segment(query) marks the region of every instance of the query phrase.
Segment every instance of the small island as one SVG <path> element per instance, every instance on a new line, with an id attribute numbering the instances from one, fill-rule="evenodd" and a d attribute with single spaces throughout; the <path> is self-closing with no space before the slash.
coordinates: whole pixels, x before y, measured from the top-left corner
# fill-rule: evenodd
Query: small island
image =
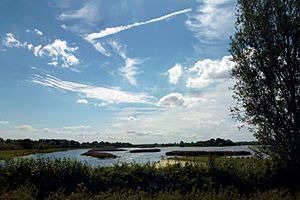
<path id="1" fill-rule="evenodd" d="M 146 149 L 142 148 L 144 149 L 135 149 L 128 152 L 133 153 L 150 153 L 155 152 L 159 152 L 162 150 L 155 148 L 150 149 Z"/>
<path id="2" fill-rule="evenodd" d="M 94 150 L 103 152 L 104 151 L 110 151 L 108 152 L 117 151 L 128 151 L 125 149 L 110 147 L 106 148 L 108 147 L 103 147 L 101 148 L 95 148 Z"/>
<path id="3" fill-rule="evenodd" d="M 99 151 L 95 149 L 92 149 L 80 155 L 87 156 L 95 157 L 101 159 L 108 159 L 117 158 L 117 156 L 112 154 L 103 152 L 99 152 Z"/>
<path id="4" fill-rule="evenodd" d="M 182 156 L 191 157 L 208 156 L 250 156 L 251 154 L 251 152 L 247 151 L 172 151 L 170 152 L 166 152 L 166 155 L 169 156 Z"/>

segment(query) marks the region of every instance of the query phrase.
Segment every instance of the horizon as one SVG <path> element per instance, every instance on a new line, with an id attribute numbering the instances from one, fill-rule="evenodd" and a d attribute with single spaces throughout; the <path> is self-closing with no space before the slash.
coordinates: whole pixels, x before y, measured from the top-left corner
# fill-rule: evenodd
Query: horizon
<path id="1" fill-rule="evenodd" d="M 230 71 L 234 66 L 229 51 L 230 35 L 234 35 L 235 10 L 236 0 L 213 1 L 205 0 L 184 1 L 170 0 L 161 2 L 128 0 L 120 2 L 95 1 L 14 1 L 4 0 L 0 2 L 1 27 L 0 34 L 0 72 L 0 138 L 21 139 L 29 138 L 33 140 L 51 138 L 73 140 L 81 142 L 93 141 L 124 142 L 135 144 L 143 144 L 203 141 L 213 138 L 225 138 L 234 141 L 255 141 L 253 135 L 245 128 L 240 129 L 241 124 L 230 117 L 229 107 L 235 105 L 230 88 L 235 82 L 230 76 Z"/>

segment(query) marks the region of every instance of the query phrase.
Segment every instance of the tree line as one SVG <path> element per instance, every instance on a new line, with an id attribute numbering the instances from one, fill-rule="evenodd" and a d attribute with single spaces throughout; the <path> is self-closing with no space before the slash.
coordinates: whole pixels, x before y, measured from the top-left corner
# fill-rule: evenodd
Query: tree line
<path id="1" fill-rule="evenodd" d="M 254 145 L 258 144 L 254 141 L 248 142 L 247 141 L 243 142 L 234 142 L 228 139 L 227 140 L 219 138 L 215 139 L 211 139 L 206 141 L 186 142 L 182 141 L 178 143 L 177 142 L 171 143 L 165 143 L 157 144 L 159 143 L 149 144 L 133 144 L 126 142 L 113 142 L 115 143 L 101 141 L 85 142 L 80 143 L 80 142 L 72 140 L 60 139 L 41 139 L 37 140 L 25 139 L 6 139 L 0 138 L 0 150 L 7 150 L 30 149 L 39 149 L 41 150 L 53 148 L 140 148 L 163 147 L 179 146 L 184 147 L 193 147 L 216 146 L 224 146 L 247 145 Z"/>

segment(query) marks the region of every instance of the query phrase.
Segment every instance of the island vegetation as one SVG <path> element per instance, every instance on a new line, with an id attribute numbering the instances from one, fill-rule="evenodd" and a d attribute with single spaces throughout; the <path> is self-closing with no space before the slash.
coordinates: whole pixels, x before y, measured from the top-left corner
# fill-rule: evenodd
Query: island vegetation
<path id="1" fill-rule="evenodd" d="M 131 153 L 151 153 L 160 152 L 161 150 L 156 148 L 146 149 L 147 148 L 144 148 L 140 149 L 135 149 L 128 151 Z"/>
<path id="2" fill-rule="evenodd" d="M 93 150 L 90 150 L 80 155 L 87 156 L 89 156 L 101 159 L 108 159 L 117 158 L 117 156 L 110 153 L 105 152 L 101 152 L 95 149 L 91 149 Z"/>

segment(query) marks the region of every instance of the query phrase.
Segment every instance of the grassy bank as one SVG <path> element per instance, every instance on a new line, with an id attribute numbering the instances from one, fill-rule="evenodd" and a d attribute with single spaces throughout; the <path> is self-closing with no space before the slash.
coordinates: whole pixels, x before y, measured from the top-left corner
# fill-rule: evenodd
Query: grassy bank
<path id="1" fill-rule="evenodd" d="M 214 197 L 219 195 L 221 199 L 237 199 L 228 197 L 237 195 L 241 199 L 246 198 L 255 199 L 256 195 L 266 196 L 268 197 L 284 195 L 290 198 L 295 197 L 299 190 L 299 171 L 281 170 L 277 168 L 270 162 L 266 160 L 260 160 L 252 158 L 248 159 L 222 159 L 210 157 L 209 159 L 198 164 L 193 164 L 185 163 L 185 165 L 177 164 L 167 165 L 164 167 L 158 167 L 154 164 L 139 165 L 135 164 L 129 164 L 118 165 L 111 167 L 93 167 L 75 160 L 64 159 L 60 160 L 40 159 L 35 160 L 27 159 L 22 159 L 10 160 L 0 166 L 0 192 L 2 196 L 18 194 L 18 191 L 26 191 L 21 187 L 26 185 L 27 190 L 36 198 L 41 199 L 59 196 L 64 196 L 68 197 L 74 195 L 81 195 L 87 197 L 98 199 L 103 199 L 108 196 L 112 199 L 124 199 L 124 194 L 130 199 L 148 199 L 152 198 L 161 199 L 185 199 L 183 197 L 191 195 L 191 199 L 201 199 L 204 194 L 208 196 L 207 199 L 219 199 Z"/>
<path id="2" fill-rule="evenodd" d="M 166 155 L 169 156 L 178 156 L 195 157 L 212 156 L 250 156 L 251 154 L 251 152 L 247 151 L 169 151 L 171 152 L 166 152 Z"/>
<path id="3" fill-rule="evenodd" d="M 4 160 L 9 159 L 16 157 L 29 155 L 33 154 L 42 153 L 50 153 L 60 151 L 74 150 L 74 148 L 53 148 L 49 149 L 42 150 L 36 149 L 29 149 L 11 150 L 1 150 L 0 153 L 0 160 Z"/>

